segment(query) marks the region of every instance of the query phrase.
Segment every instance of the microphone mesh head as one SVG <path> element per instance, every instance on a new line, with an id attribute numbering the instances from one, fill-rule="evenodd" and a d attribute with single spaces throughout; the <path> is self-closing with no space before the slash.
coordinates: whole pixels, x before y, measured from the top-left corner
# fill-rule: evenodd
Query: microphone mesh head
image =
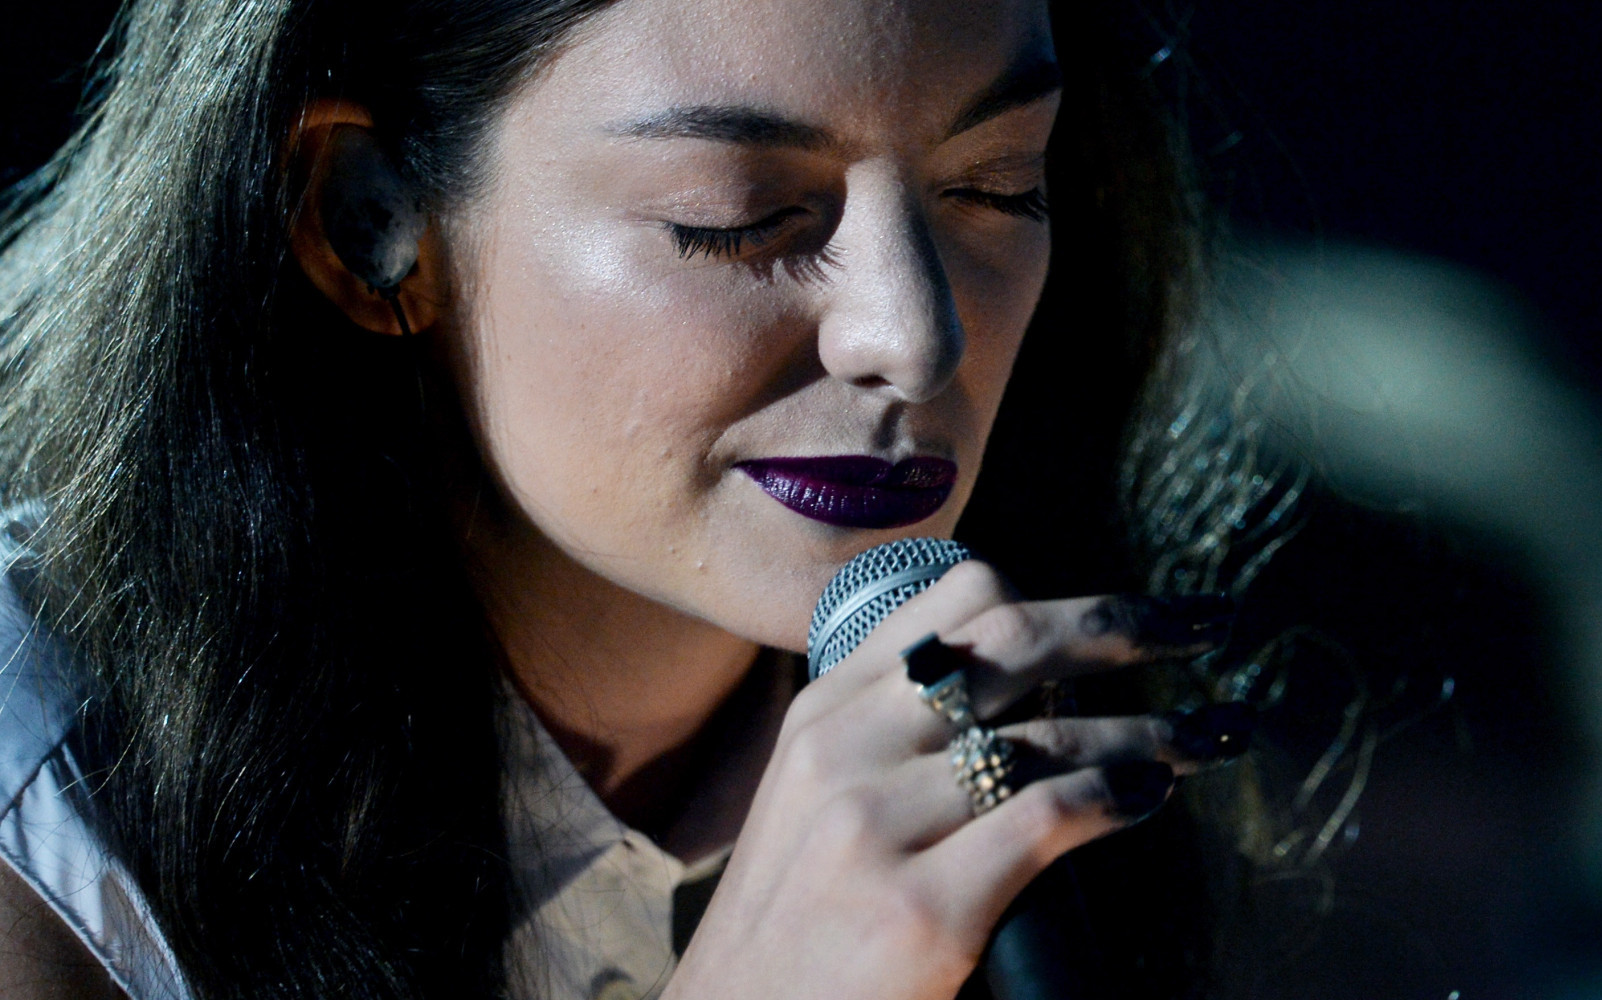
<path id="1" fill-rule="evenodd" d="M 843 566 L 825 588 L 814 610 L 808 637 L 809 678 L 816 680 L 852 652 L 880 622 L 914 595 L 928 588 L 954 564 L 973 557 L 968 547 L 949 539 L 916 538 L 893 541 L 864 551 Z"/>

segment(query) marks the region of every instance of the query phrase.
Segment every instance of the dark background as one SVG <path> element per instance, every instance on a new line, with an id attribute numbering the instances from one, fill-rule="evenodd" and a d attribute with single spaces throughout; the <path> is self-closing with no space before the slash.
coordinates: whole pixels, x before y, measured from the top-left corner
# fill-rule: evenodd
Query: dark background
<path id="1" fill-rule="evenodd" d="M 1602 340 L 1595 335 L 1602 308 L 1602 169 L 1602 6 L 1590 0 L 1458 1 L 1299 0 L 1294 3 L 1231 3 L 1203 0 L 1188 20 L 1201 75 L 1243 133 L 1250 177 L 1235 186 L 1234 208 L 1276 227 L 1386 243 L 1468 264 L 1508 283 L 1550 320 L 1554 354 L 1580 366 L 1593 381 L 1602 374 Z"/>
<path id="2" fill-rule="evenodd" d="M 1574 776 L 1583 769 L 1575 723 L 1553 680 L 1552 604 L 1515 545 L 1427 514 L 1368 509 L 1316 490 L 1309 525 L 1254 588 L 1262 603 L 1241 625 L 1249 643 L 1294 622 L 1334 636 L 1377 689 L 1405 682 L 1393 722 L 1417 713 L 1448 675 L 1457 681 L 1452 702 L 1402 731 L 1382 749 L 1352 832 L 1326 866 L 1334 897 L 1311 877 L 1288 884 L 1285 907 L 1240 941 L 1236 995 L 1270 998 L 1497 998 L 1602 996 L 1602 923 L 1595 904 L 1578 893 L 1560 849 Z M 1553 371 L 1595 393 L 1602 380 L 1601 314 L 1602 152 L 1602 3 L 1441 0 L 1307 0 L 1273 4 L 1203 0 L 1187 12 L 1158 12 L 1150 47 L 1181 39 L 1185 56 L 1154 72 L 1188 110 L 1208 188 L 1240 228 L 1317 240 L 1375 243 L 1465 264 L 1503 284 L 1542 318 L 1529 334 Z M 14 180 L 48 156 L 70 127 L 86 60 L 116 5 L 106 0 L 57 0 L 6 14 L 0 42 L 0 183 Z M 1293 776 L 1318 747 L 1317 727 L 1292 707 L 1267 725 L 1282 753 L 1265 765 Z M 1307 696 L 1339 703 L 1340 657 L 1312 648 L 1302 655 L 1312 677 L 1325 665 L 1332 690 Z"/>

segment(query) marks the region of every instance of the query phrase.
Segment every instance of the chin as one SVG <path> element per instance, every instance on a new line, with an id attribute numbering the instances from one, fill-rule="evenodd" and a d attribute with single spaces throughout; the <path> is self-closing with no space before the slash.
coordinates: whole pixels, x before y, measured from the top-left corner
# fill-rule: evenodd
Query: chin
<path id="1" fill-rule="evenodd" d="M 807 636 L 813 610 L 821 593 L 838 566 L 829 563 L 810 573 L 797 573 L 794 577 L 765 580 L 744 588 L 744 594 L 723 604 L 708 620 L 726 631 L 765 646 L 803 654 L 807 651 Z"/>
<path id="2" fill-rule="evenodd" d="M 814 608 L 825 587 L 844 564 L 863 551 L 898 539 L 920 537 L 950 537 L 957 515 L 943 511 L 940 515 L 903 528 L 874 531 L 827 531 L 825 537 L 814 536 L 805 540 L 796 552 L 778 553 L 770 542 L 758 549 L 762 556 L 751 560 L 738 579 L 729 579 L 709 603 L 694 610 L 697 615 L 728 632 L 766 646 L 803 654 L 807 651 L 807 636 Z"/>

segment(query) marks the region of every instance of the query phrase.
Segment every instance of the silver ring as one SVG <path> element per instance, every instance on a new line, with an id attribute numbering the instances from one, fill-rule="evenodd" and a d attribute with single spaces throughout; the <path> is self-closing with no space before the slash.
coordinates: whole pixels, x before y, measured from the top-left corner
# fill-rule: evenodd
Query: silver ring
<path id="1" fill-rule="evenodd" d="M 966 729 L 951 741 L 948 749 L 958 784 L 968 793 L 974 816 L 980 816 L 1013 795 L 1013 789 L 1007 780 L 1015 766 L 1015 748 L 1012 742 L 991 729 L 974 725 Z"/>
<path id="2" fill-rule="evenodd" d="M 916 685 L 919 697 L 938 714 L 960 730 L 965 730 L 976 725 L 977 721 L 972 709 L 965 670 L 959 667 L 940 675 L 939 670 L 952 664 L 957 654 L 932 633 L 900 654 L 908 676 Z M 938 674 L 935 679 L 928 679 L 932 673 Z"/>
<path id="3" fill-rule="evenodd" d="M 977 721 L 972 711 L 965 673 L 957 670 L 931 685 L 920 685 L 918 689 L 919 696 L 935 711 L 955 726 L 964 730 L 973 728 Z"/>

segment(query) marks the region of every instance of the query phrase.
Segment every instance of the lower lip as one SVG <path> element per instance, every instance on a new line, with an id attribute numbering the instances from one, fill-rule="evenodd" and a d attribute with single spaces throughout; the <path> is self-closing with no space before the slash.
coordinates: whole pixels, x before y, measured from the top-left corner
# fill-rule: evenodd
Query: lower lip
<path id="1" fill-rule="evenodd" d="M 956 478 L 957 465 L 944 459 L 923 457 L 908 459 L 895 464 L 865 456 L 840 456 L 836 457 L 763 459 L 739 463 L 736 467 L 753 479 L 768 495 L 787 508 L 810 519 L 837 526 L 853 528 L 884 529 L 914 524 L 931 516 L 948 500 Z"/>

